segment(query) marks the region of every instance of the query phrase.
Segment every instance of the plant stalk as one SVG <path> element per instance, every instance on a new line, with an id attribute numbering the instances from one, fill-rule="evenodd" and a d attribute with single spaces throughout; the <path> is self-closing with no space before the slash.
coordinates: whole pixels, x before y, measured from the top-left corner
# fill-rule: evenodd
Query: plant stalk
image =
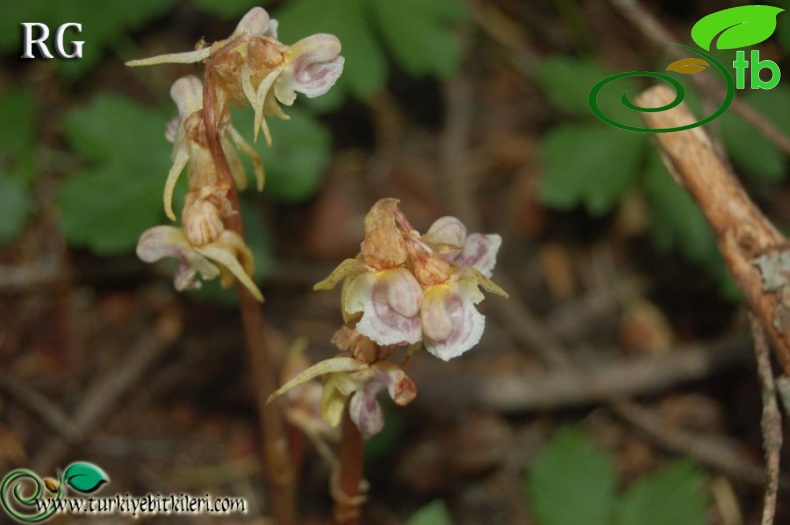
<path id="1" fill-rule="evenodd" d="M 268 396 L 276 390 L 275 364 L 271 358 L 266 342 L 266 325 L 261 305 L 243 285 L 236 283 L 247 348 L 251 367 L 262 437 L 262 445 L 268 489 L 272 512 L 279 525 L 297 525 L 295 477 L 283 418 L 275 404 L 267 404 Z M 244 238 L 241 211 L 238 196 L 229 165 L 221 144 L 220 132 L 216 121 L 225 109 L 216 107 L 212 94 L 213 86 L 210 73 L 212 63 L 208 60 L 203 91 L 204 119 L 209 146 L 218 176 L 228 184 L 228 198 L 236 213 L 226 218 L 226 226 Z"/>
<path id="2" fill-rule="evenodd" d="M 340 494 L 335 494 L 335 502 L 334 517 L 336 525 L 359 525 L 361 500 L 360 488 L 363 472 L 363 444 L 362 435 L 358 428 L 351 418 L 347 406 L 344 411 L 342 422 L 342 439 L 340 447 L 339 488 Z"/>

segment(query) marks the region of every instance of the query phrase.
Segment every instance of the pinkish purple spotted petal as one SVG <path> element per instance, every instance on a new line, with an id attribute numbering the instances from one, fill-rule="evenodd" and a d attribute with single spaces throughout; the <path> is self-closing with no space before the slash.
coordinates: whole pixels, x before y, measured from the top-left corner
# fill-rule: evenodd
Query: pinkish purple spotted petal
<path id="1" fill-rule="evenodd" d="M 455 257 L 454 261 L 460 268 L 471 267 L 475 268 L 487 277 L 491 277 L 494 268 L 496 263 L 496 256 L 502 241 L 500 236 L 496 234 L 483 234 L 475 233 L 467 237 L 460 254 Z"/>
<path id="2" fill-rule="evenodd" d="M 426 349 L 435 356 L 445 361 L 461 355 L 477 344 L 482 336 L 485 324 L 485 317 L 477 311 L 474 305 L 483 296 L 474 284 L 468 286 L 464 283 L 453 283 L 455 284 L 434 286 L 426 291 L 421 310 L 421 321 Z"/>

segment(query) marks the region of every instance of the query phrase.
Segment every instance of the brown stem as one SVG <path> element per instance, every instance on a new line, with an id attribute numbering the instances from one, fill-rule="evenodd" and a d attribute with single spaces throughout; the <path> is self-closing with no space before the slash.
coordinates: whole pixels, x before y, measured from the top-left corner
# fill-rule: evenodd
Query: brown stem
<path id="1" fill-rule="evenodd" d="M 266 326 L 261 305 L 243 285 L 236 283 L 248 354 L 252 370 L 252 376 L 261 427 L 263 452 L 272 511 L 275 518 L 280 525 L 297 525 L 295 476 L 283 419 L 275 404 L 267 404 L 267 399 L 276 389 L 275 367 L 266 344 Z M 228 197 L 235 212 L 226 218 L 226 226 L 243 237 L 243 227 L 238 196 L 227 159 L 222 148 L 220 132 L 216 121 L 222 114 L 224 108 L 217 108 L 212 94 L 213 88 L 210 71 L 212 65 L 210 61 L 206 65 L 206 71 L 203 95 L 205 125 L 208 143 L 218 176 L 228 185 Z"/>
<path id="2" fill-rule="evenodd" d="M 781 311 L 782 303 L 778 294 L 764 290 L 762 274 L 754 260 L 769 251 L 783 246 L 786 240 L 753 203 L 735 176 L 715 154 L 711 141 L 701 127 L 688 130 L 654 135 L 664 153 L 664 157 L 677 181 L 697 202 L 715 233 L 718 244 L 728 268 L 753 311 L 767 333 L 785 373 L 790 375 L 790 334 L 782 330 L 781 324 L 775 323 L 775 315 Z M 673 109 L 660 112 L 642 113 L 643 120 L 652 128 L 667 128 L 687 125 L 697 121 L 683 103 Z M 663 86 L 657 86 L 642 93 L 636 102 L 642 107 L 652 108 L 664 106 L 674 99 L 674 92 Z"/>
<path id="3" fill-rule="evenodd" d="M 351 418 L 347 406 L 342 419 L 342 439 L 340 450 L 339 482 L 333 493 L 335 499 L 334 522 L 339 525 L 359 525 L 360 507 L 361 502 L 360 485 L 362 481 L 363 467 L 363 444 L 361 432 Z"/>

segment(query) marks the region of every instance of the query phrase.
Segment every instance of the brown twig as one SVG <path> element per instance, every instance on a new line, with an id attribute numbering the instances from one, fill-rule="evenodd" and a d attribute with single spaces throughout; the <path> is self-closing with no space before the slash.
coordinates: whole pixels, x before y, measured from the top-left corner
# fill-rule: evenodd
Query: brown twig
<path id="1" fill-rule="evenodd" d="M 693 458 L 700 463 L 714 469 L 756 485 L 761 486 L 764 480 L 764 474 L 762 468 L 742 458 L 735 447 L 724 443 L 721 439 L 695 434 L 668 424 L 666 420 L 652 411 L 631 401 L 616 401 L 609 406 L 619 417 L 638 428 L 661 446 L 676 452 L 680 452 Z"/>
<path id="2" fill-rule="evenodd" d="M 679 41 L 660 22 L 656 17 L 635 0 L 611 0 L 609 1 L 655 45 L 660 47 L 676 58 L 682 58 L 686 55 L 680 48 L 671 44 Z M 772 123 L 740 99 L 734 98 L 731 108 L 733 111 L 775 145 L 786 153 L 790 155 L 790 138 Z M 723 95 L 724 91 L 722 86 L 700 76 L 693 76 L 692 80 L 707 92 Z"/>
<path id="3" fill-rule="evenodd" d="M 778 293 L 764 290 L 762 274 L 755 261 L 758 257 L 785 244 L 784 236 L 771 224 L 750 199 L 734 175 L 715 154 L 709 137 L 698 127 L 686 131 L 656 134 L 656 138 L 664 153 L 665 160 L 678 181 L 695 200 L 705 215 L 713 230 L 727 266 L 754 313 L 766 331 L 785 373 L 790 373 L 790 335 L 782 330 L 782 323 L 775 323 L 775 317 L 783 307 Z M 686 125 L 697 122 L 685 105 L 681 104 L 669 111 L 642 113 L 642 117 L 651 128 L 666 128 Z M 656 86 L 638 96 L 637 104 L 643 107 L 660 107 L 674 100 L 674 92 L 663 86 Z"/>
<path id="4" fill-rule="evenodd" d="M 255 391 L 262 436 L 262 445 L 266 468 L 272 512 L 280 525 L 297 525 L 295 474 L 291 460 L 283 416 L 274 404 L 267 404 L 268 397 L 276 390 L 276 371 L 266 343 L 266 327 L 261 305 L 244 285 L 237 282 L 237 290 Z M 214 85 L 211 74 L 212 58 L 207 61 L 203 95 L 204 117 L 208 142 L 218 177 L 228 185 L 228 198 L 235 212 L 227 218 L 227 227 L 243 238 L 244 234 L 238 197 L 228 161 L 222 148 L 220 131 L 217 122 L 225 108 L 219 108 L 214 98 Z M 214 56 L 223 55 L 219 51 Z"/>
<path id="5" fill-rule="evenodd" d="M 688 345 L 673 350 L 665 355 L 630 358 L 607 362 L 597 362 L 588 368 L 576 367 L 560 369 L 531 375 L 509 372 L 486 377 L 479 388 L 479 400 L 485 406 L 501 412 L 520 412 L 534 410 L 549 410 L 600 403 L 624 397 L 663 391 L 680 384 L 705 378 L 718 371 L 747 362 L 749 342 L 746 337 L 728 337 L 722 340 L 705 345 Z"/>
<path id="6" fill-rule="evenodd" d="M 779 411 L 777 400 L 777 393 L 770 360 L 770 355 L 765 333 L 758 320 L 751 315 L 750 322 L 753 336 L 758 375 L 761 384 L 763 408 L 761 422 L 766 460 L 766 471 L 767 477 L 763 508 L 762 525 L 772 525 L 774 521 L 778 488 L 780 468 L 780 455 L 782 443 L 782 434 L 781 415 Z"/>
<path id="7" fill-rule="evenodd" d="M 135 386 L 146 370 L 159 359 L 176 339 L 181 330 L 181 318 L 176 312 L 168 311 L 161 316 L 153 333 L 144 335 L 130 351 L 121 364 L 112 373 L 102 376 L 83 393 L 83 399 L 72 416 L 70 427 L 78 429 L 80 437 L 89 436 L 91 431 L 109 414 L 119 401 L 131 388 Z M 67 436 L 59 436 L 51 440 L 37 453 L 32 462 L 34 471 L 47 472 L 61 460 L 75 442 Z"/>
<path id="8" fill-rule="evenodd" d="M 69 443 L 79 442 L 83 437 L 80 428 L 74 424 L 66 413 L 62 411 L 60 407 L 53 403 L 42 394 L 26 384 L 18 382 L 0 372 L 0 391 L 4 392 L 8 397 L 35 415 L 52 431 Z"/>

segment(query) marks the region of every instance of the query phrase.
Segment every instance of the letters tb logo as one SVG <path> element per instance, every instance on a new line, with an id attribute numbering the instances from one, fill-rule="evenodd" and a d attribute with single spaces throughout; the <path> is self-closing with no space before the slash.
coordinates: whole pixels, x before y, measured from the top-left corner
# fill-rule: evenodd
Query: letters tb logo
<path id="1" fill-rule="evenodd" d="M 774 88 L 779 83 L 781 76 L 781 72 L 777 64 L 770 60 L 760 60 L 759 50 L 752 50 L 750 56 L 750 60 L 746 60 L 746 52 L 740 49 L 736 54 L 736 60 L 732 62 L 736 72 L 736 85 L 737 89 L 745 89 L 745 84 L 746 70 L 751 68 L 750 75 L 750 85 L 751 89 L 760 89 L 769 90 Z M 769 69 L 771 77 L 766 81 L 763 81 L 760 76 L 760 72 L 765 69 Z"/>
<path id="2" fill-rule="evenodd" d="M 32 22 L 22 22 L 23 38 L 23 53 L 20 58 L 36 58 L 34 51 L 34 46 L 37 46 L 40 56 L 46 58 L 50 59 L 54 58 L 47 44 L 47 39 L 49 38 L 50 28 L 45 24 Z M 62 58 L 81 58 L 82 54 L 84 41 L 70 41 L 72 51 L 68 52 L 65 47 L 66 31 L 72 28 L 77 33 L 82 32 L 82 25 L 78 23 L 64 23 L 57 28 L 54 37 L 55 50 L 58 56 Z"/>

